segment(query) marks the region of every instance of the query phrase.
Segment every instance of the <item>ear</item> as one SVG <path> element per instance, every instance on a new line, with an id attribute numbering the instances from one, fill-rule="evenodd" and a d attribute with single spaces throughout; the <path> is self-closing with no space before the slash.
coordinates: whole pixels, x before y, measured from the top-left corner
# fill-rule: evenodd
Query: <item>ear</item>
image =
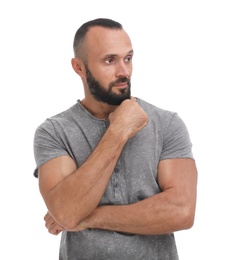
<path id="1" fill-rule="evenodd" d="M 75 72 L 81 77 L 83 77 L 85 74 L 85 67 L 83 61 L 79 58 L 72 58 L 71 61 L 72 66 Z"/>

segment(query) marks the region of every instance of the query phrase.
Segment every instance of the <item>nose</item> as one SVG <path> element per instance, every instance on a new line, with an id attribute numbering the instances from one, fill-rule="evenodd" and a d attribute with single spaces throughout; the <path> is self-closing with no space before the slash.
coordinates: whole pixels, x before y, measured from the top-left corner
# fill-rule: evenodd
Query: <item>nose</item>
<path id="1" fill-rule="evenodd" d="M 116 77 L 125 77 L 129 78 L 131 71 L 131 65 L 127 63 L 127 64 L 123 61 L 119 62 L 118 62 L 116 66 Z"/>

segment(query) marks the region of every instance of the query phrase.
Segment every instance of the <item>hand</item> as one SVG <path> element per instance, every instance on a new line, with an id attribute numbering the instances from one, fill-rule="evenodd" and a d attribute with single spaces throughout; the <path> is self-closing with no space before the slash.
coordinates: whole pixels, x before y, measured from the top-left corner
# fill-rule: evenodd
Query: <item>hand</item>
<path id="1" fill-rule="evenodd" d="M 47 213 L 44 217 L 45 223 L 45 225 L 48 230 L 48 232 L 54 235 L 58 235 L 60 232 L 64 230 L 63 227 L 62 227 L 56 223 L 56 222 L 49 213 L 48 211 Z"/>
<path id="2" fill-rule="evenodd" d="M 48 211 L 44 217 L 45 223 L 45 225 L 48 230 L 48 232 L 54 235 L 58 235 L 61 231 L 65 230 L 63 227 L 56 223 L 56 222 L 53 218 L 49 213 Z M 81 231 L 87 228 L 87 227 L 84 226 L 85 221 L 82 222 L 72 230 L 67 230 L 68 231 L 72 231 L 70 232 L 75 231 Z"/>
<path id="3" fill-rule="evenodd" d="M 148 121 L 148 117 L 144 110 L 142 109 L 138 103 L 137 103 L 135 97 L 130 100 L 128 99 L 123 101 L 119 107 L 112 113 L 109 116 L 110 125 L 114 125 L 114 129 L 120 131 L 121 135 L 125 135 L 128 139 L 132 137 L 143 128 L 147 125 Z"/>

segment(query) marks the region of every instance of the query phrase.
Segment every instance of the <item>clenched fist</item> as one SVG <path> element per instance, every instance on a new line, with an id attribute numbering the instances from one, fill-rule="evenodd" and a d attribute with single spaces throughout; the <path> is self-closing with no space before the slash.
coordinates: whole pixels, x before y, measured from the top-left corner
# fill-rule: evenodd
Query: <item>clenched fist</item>
<path id="1" fill-rule="evenodd" d="M 120 106 L 112 113 L 109 115 L 110 127 L 114 127 L 115 132 L 116 131 L 120 131 L 121 135 L 125 136 L 128 139 L 132 137 L 143 128 L 147 125 L 148 120 L 148 116 L 145 112 L 136 101 L 136 100 L 137 99 L 133 98 L 130 100 L 128 99 L 122 102 Z"/>

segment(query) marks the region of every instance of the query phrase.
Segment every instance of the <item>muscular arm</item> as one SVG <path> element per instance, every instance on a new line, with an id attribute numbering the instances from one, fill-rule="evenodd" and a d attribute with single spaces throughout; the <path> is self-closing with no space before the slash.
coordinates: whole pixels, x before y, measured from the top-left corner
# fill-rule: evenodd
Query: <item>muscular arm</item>
<path id="1" fill-rule="evenodd" d="M 193 224 L 195 212 L 196 198 L 197 172 L 194 160 L 190 159 L 170 159 L 161 161 L 158 168 L 158 179 L 162 192 L 144 200 L 130 205 L 116 206 L 103 206 L 99 207 L 86 219 L 81 224 L 76 230 L 86 228 L 97 228 L 129 233 L 150 235 L 153 234 L 163 234 L 190 228 Z"/>
<path id="2" fill-rule="evenodd" d="M 56 223 L 64 229 L 71 229 L 78 225 L 83 220 L 94 211 L 103 195 L 108 183 L 116 163 L 126 142 L 130 138 L 143 128 L 147 122 L 147 116 L 138 104 L 133 100 L 126 100 L 112 113 L 109 119 L 110 125 L 103 137 L 93 152 L 83 165 L 77 168 L 73 160 L 67 156 L 62 156 L 51 160 L 39 168 L 39 182 L 40 190 L 48 209 L 49 214 Z"/>

